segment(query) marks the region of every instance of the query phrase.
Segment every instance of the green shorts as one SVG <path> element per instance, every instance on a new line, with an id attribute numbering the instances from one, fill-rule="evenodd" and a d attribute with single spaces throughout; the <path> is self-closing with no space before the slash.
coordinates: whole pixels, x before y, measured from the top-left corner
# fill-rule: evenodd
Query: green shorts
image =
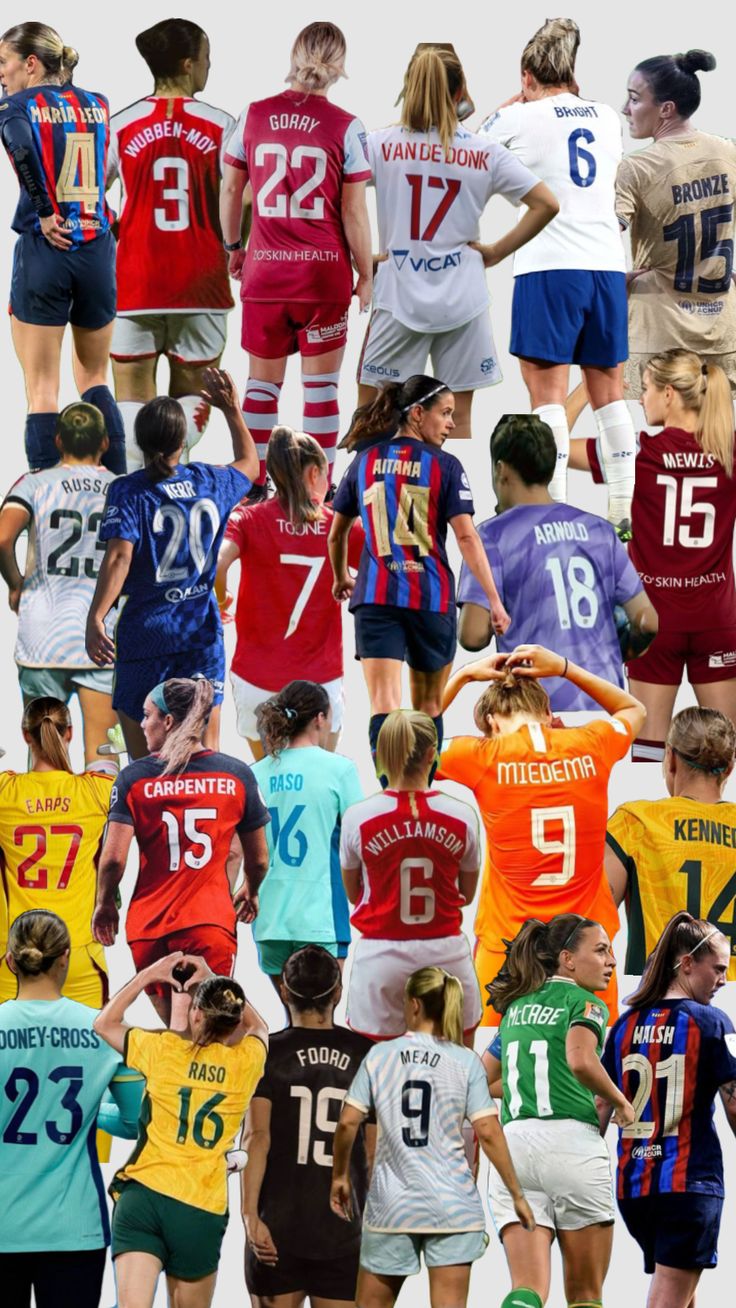
<path id="1" fill-rule="evenodd" d="M 218 1215 L 161 1194 L 131 1179 L 124 1182 L 114 1207 L 112 1223 L 112 1258 L 128 1252 L 147 1252 L 158 1258 L 166 1274 L 185 1280 L 199 1280 L 215 1272 L 218 1266 L 222 1241 L 226 1230 L 229 1214 Z"/>
<path id="2" fill-rule="evenodd" d="M 67 703 L 73 695 L 81 689 L 87 689 L 111 696 L 113 685 L 113 668 L 68 668 L 32 667 L 18 665 L 20 689 L 25 700 L 43 696 L 50 696 Z"/>
<path id="3" fill-rule="evenodd" d="M 427 1267 L 438 1267 L 470 1263 L 482 1256 L 488 1244 L 488 1236 L 485 1231 L 477 1231 L 449 1233 L 391 1233 L 363 1229 L 359 1263 L 365 1270 L 381 1276 L 409 1276 L 421 1271 L 421 1253 Z"/>
<path id="4" fill-rule="evenodd" d="M 266 975 L 280 976 L 287 960 L 293 953 L 311 943 L 317 943 L 333 956 L 339 959 L 347 958 L 348 944 L 343 942 L 319 942 L 283 940 L 256 941 L 260 968 Z"/>

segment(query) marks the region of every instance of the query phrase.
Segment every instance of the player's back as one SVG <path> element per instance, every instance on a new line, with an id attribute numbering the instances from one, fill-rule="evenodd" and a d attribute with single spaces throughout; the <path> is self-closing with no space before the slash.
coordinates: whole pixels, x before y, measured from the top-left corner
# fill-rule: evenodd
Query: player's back
<path id="1" fill-rule="evenodd" d="M 190 97 L 147 96 L 111 117 L 111 141 L 107 172 L 108 185 L 119 175 L 124 190 L 117 251 L 118 314 L 177 312 L 226 312 L 233 304 L 219 218 L 219 191 L 224 149 L 235 124 L 231 114 Z"/>

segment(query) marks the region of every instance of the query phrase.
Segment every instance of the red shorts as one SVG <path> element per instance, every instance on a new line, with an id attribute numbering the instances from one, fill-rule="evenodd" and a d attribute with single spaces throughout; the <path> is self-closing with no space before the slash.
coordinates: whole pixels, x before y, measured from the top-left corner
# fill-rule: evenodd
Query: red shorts
<path id="1" fill-rule="evenodd" d="M 232 977 L 237 949 L 237 938 L 224 928 L 216 925 L 200 925 L 187 928 L 157 939 L 128 941 L 137 972 L 166 956 L 180 950 L 185 953 L 202 957 L 215 974 Z M 170 992 L 170 987 L 160 982 L 145 987 L 146 994 L 162 996 Z"/>
<path id="2" fill-rule="evenodd" d="M 241 341 L 243 349 L 257 357 L 270 359 L 283 357 L 298 352 L 303 356 L 316 356 L 345 346 L 347 339 L 347 322 L 349 302 L 271 302 L 244 300 Z"/>
<path id="3" fill-rule="evenodd" d="M 650 684 L 680 686 L 685 668 L 691 686 L 728 680 L 736 678 L 736 627 L 717 630 L 692 632 L 660 632 L 643 655 L 626 663 L 628 679 Z"/>

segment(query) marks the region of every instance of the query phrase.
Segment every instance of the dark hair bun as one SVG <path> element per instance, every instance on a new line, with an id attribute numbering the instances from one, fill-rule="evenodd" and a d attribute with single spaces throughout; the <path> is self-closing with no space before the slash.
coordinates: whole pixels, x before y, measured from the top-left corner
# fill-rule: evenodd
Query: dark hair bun
<path id="1" fill-rule="evenodd" d="M 683 73 L 694 74 L 700 71 L 712 71 L 716 66 L 716 60 L 714 55 L 707 51 L 699 49 L 693 49 L 675 56 L 675 62 Z"/>

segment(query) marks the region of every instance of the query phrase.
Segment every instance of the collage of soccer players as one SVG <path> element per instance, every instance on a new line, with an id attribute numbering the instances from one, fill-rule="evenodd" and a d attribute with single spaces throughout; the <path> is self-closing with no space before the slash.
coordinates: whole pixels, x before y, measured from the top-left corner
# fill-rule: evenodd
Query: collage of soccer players
<path id="1" fill-rule="evenodd" d="M 585 1308 L 717 1308 L 733 1299 L 736 1214 L 736 119 L 728 28 L 692 5 L 592 7 L 552 18 L 539 0 L 511 8 L 334 4 L 321 11 L 287 0 L 274 11 L 130 2 L 120 10 L 5 12 L 0 27 L 0 267 L 9 306 L 0 328 L 4 435 L 0 515 L 0 1304 L 3 1308 L 393 1308 Z"/>

